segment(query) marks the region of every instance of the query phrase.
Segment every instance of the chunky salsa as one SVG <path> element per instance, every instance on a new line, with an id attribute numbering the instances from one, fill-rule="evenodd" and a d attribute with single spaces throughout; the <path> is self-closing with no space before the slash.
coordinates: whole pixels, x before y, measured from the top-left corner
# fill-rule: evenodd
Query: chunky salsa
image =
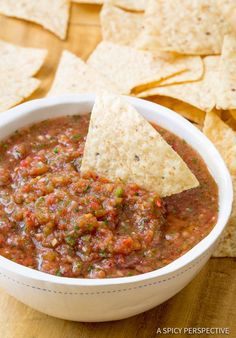
<path id="1" fill-rule="evenodd" d="M 83 176 L 79 173 L 89 121 L 89 115 L 82 116 L 69 116 L 48 120 L 20 130 L 0 144 L 0 255 L 20 264 L 57 276 L 95 278 L 130 276 L 155 270 L 169 263 L 185 253 L 209 233 L 216 222 L 218 210 L 218 195 L 217 186 L 199 155 L 184 141 L 173 134 L 159 127 L 155 126 L 165 139 L 184 160 L 199 180 L 199 187 L 162 199 L 154 193 L 146 191 L 134 184 L 125 184 L 121 181 L 111 182 L 90 172 Z"/>

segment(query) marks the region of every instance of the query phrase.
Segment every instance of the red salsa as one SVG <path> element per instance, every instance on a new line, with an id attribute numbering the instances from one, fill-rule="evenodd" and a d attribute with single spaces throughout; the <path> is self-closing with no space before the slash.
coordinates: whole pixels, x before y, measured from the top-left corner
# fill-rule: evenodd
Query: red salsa
<path id="1" fill-rule="evenodd" d="M 95 278 L 131 276 L 155 270 L 171 262 L 189 250 L 210 232 L 216 222 L 218 213 L 218 195 L 217 186 L 199 155 L 184 141 L 171 133 L 156 126 L 155 127 L 189 166 L 200 182 L 199 187 L 162 199 L 155 193 L 145 191 L 135 184 L 125 184 L 121 181 L 111 182 L 91 172 L 81 177 L 80 168 L 89 121 L 89 115 L 83 116 L 69 116 L 45 121 L 20 130 L 0 144 L 0 255 L 20 264 L 57 276 Z"/>

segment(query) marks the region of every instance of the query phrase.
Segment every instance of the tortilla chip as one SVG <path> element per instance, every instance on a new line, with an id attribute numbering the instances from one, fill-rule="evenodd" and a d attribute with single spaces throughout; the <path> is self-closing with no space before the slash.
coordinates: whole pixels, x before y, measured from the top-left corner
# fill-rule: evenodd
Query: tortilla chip
<path id="1" fill-rule="evenodd" d="M 215 89 L 217 81 L 218 76 L 219 62 L 219 56 L 209 56 L 204 58 L 205 69 L 205 73 L 203 79 L 195 82 L 172 85 L 162 87 L 158 87 L 151 89 L 139 94 L 139 97 L 144 97 L 156 95 L 165 96 L 171 97 L 187 103 L 201 110 L 206 112 L 210 111 L 214 108 L 216 100 L 215 95 Z"/>
<path id="2" fill-rule="evenodd" d="M 103 176 L 113 181 L 119 179 L 123 180 L 126 182 L 135 183 L 147 190 L 156 192 L 161 196 L 166 196 L 199 186 L 198 181 L 177 153 L 172 149 L 155 129 L 128 103 L 120 97 L 112 94 L 103 93 L 97 97 L 92 113 L 89 130 L 86 141 L 83 159 L 81 169 L 82 173 L 89 171 L 94 171 Z"/>
<path id="3" fill-rule="evenodd" d="M 19 77 L 15 78 L 11 77 L 12 78 L 4 78 L 4 80 L 0 82 L 0 112 L 7 110 L 12 107 L 23 101 L 24 99 L 28 97 L 39 87 L 40 83 L 40 81 L 34 78 L 29 78 Z M 0 78 L 2 77 L 0 74 Z"/>
<path id="4" fill-rule="evenodd" d="M 179 84 L 187 82 L 192 82 L 200 80 L 203 77 L 204 73 L 204 64 L 201 58 L 199 57 L 193 57 L 179 56 L 175 55 L 176 62 L 179 57 L 179 60 L 185 58 L 186 62 L 186 67 L 189 69 L 181 73 L 168 78 L 163 80 L 160 82 L 160 86 L 163 86 L 175 84 Z M 188 66 L 187 62 L 189 62 Z M 167 53 L 170 54 L 172 53 Z"/>
<path id="5" fill-rule="evenodd" d="M 216 248 L 213 253 L 213 257 L 236 257 L 236 200 L 234 197 L 231 216 L 227 225 L 218 243 Z M 232 179 L 234 191 L 234 196 L 236 196 L 236 176 L 232 176 Z"/>
<path id="6" fill-rule="evenodd" d="M 234 34 L 225 36 L 220 63 L 219 78 L 219 84 L 217 94 L 217 108 L 226 109 L 232 109 L 236 108 L 236 35 Z"/>
<path id="7" fill-rule="evenodd" d="M 215 145 L 218 149 L 225 161 L 232 175 L 236 175 L 236 136 L 235 132 L 220 119 L 214 112 L 209 112 L 211 113 L 206 114 L 206 119 L 205 119 L 203 131 L 208 137 Z"/>
<path id="8" fill-rule="evenodd" d="M 136 45 L 141 48 L 155 50 L 163 50 L 185 54 L 198 55 L 219 54 L 221 50 L 224 35 L 231 31 L 231 27 L 227 21 L 222 17 L 220 6 L 217 6 L 215 0 L 200 0 L 196 1 L 182 0 L 150 0 L 147 5 L 144 25 L 144 29 L 141 33 Z"/>
<path id="9" fill-rule="evenodd" d="M 6 73 L 6 77 L 11 76 L 15 77 L 18 75 L 22 75 L 23 77 L 32 76 L 36 74 L 41 67 L 45 59 L 47 54 L 47 50 L 43 49 L 31 48 L 26 48 L 11 44 L 4 41 L 0 40 L 0 76 L 4 76 L 2 75 Z"/>
<path id="10" fill-rule="evenodd" d="M 205 112 L 198 109 L 188 104 L 172 98 L 161 96 L 156 96 L 147 98 L 149 100 L 156 103 L 166 107 L 172 110 L 181 115 L 192 122 L 196 123 L 197 125 L 201 127 L 202 126 L 205 119 Z"/>
<path id="11" fill-rule="evenodd" d="M 231 174 L 233 183 L 234 191 L 235 196 L 236 194 L 236 133 L 227 125 L 215 114 L 215 113 L 211 112 L 206 114 L 206 119 L 204 125 L 203 131 L 214 144 L 221 154 L 227 165 Z M 214 253 L 214 257 L 226 257 L 224 256 L 235 257 L 236 255 L 236 199 L 234 199 L 232 213 L 228 224 L 226 228 Z"/>
<path id="12" fill-rule="evenodd" d="M 111 83 L 98 72 L 88 65 L 81 59 L 68 51 L 63 51 L 61 58 L 54 81 L 50 90 L 47 96 L 56 96 L 65 94 L 80 93 L 93 93 L 103 89 L 108 89 L 116 91 L 115 86 Z"/>
<path id="13" fill-rule="evenodd" d="M 36 74 L 42 65 L 45 59 L 47 51 L 42 49 L 26 48 L 4 42 L 5 41 L 0 40 L 0 112 L 4 111 L 19 103 L 27 97 L 29 96 L 39 87 L 40 81 L 30 77 Z"/>
<path id="14" fill-rule="evenodd" d="M 220 8 L 225 20 L 230 24 L 233 31 L 236 32 L 236 5 L 235 0 L 217 0 L 217 4 Z"/>
<path id="15" fill-rule="evenodd" d="M 163 79 L 158 82 L 157 86 L 164 86 L 188 82 L 192 82 L 197 81 L 203 78 L 204 72 L 204 64 L 202 58 L 198 56 L 190 56 L 178 55 L 173 53 L 167 52 L 156 52 L 151 54 L 158 60 L 163 60 L 169 64 L 174 65 L 179 68 L 181 65 L 187 69 L 176 74 Z M 137 94 L 144 90 L 148 90 L 147 87 L 151 88 L 155 87 L 153 83 L 149 86 L 138 86 L 132 90 L 132 93 Z"/>
<path id="16" fill-rule="evenodd" d="M 193 82 L 197 81 L 201 79 L 203 75 L 203 66 L 202 68 L 198 65 L 196 64 L 194 69 L 194 64 L 193 67 L 191 70 L 187 70 L 181 73 L 160 81 L 159 85 L 161 86 L 165 86 L 177 84 L 182 84 L 188 82 Z"/>
<path id="17" fill-rule="evenodd" d="M 146 7 L 147 1 L 148 0 L 104 0 L 111 4 L 122 8 L 127 10 L 134 11 L 144 11 Z"/>
<path id="18" fill-rule="evenodd" d="M 19 18 L 34 22 L 41 25 L 58 36 L 62 39 L 65 39 L 66 35 L 69 18 L 69 14 L 70 2 L 67 0 L 41 0 L 37 1 L 27 0 L 0 0 L 0 13 L 4 14 L 8 16 Z"/>
<path id="19" fill-rule="evenodd" d="M 171 54 L 159 54 L 155 55 L 146 51 L 140 51 L 128 46 L 123 46 L 103 41 L 97 47 L 90 56 L 87 63 L 115 83 L 121 94 L 129 94 L 132 92 L 138 92 L 157 85 L 161 80 L 182 72 L 189 68 L 191 63 L 197 63 L 200 67 L 202 66 L 200 58 L 190 57 L 175 57 Z"/>
<path id="20" fill-rule="evenodd" d="M 110 41 L 114 43 L 118 43 L 124 45 L 130 45 L 138 36 L 141 29 L 142 25 L 143 14 L 127 12 L 121 9 L 114 6 L 108 5 L 104 5 L 100 13 L 100 17 L 102 32 L 103 40 Z"/>

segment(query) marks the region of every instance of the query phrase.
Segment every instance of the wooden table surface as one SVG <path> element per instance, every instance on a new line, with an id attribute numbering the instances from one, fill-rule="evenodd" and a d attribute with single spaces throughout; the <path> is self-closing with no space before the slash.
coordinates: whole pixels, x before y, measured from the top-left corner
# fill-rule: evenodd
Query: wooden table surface
<path id="1" fill-rule="evenodd" d="M 0 338 L 72 338 L 76 337 L 85 338 L 131 338 L 135 337 L 146 338 L 165 336 L 156 334 L 157 328 L 170 327 L 226 327 L 230 329 L 230 337 L 236 337 L 236 259 L 211 259 L 198 276 L 183 290 L 177 295 L 163 304 L 147 312 L 125 320 L 107 323 L 76 323 L 53 318 L 33 310 L 17 301 L 0 289 Z M 0 38 L 9 42 L 31 47 L 47 48 L 49 52 L 46 62 L 37 76 L 42 82 L 41 88 L 35 92 L 31 99 L 42 97 L 46 94 L 52 82 L 62 49 L 68 49 L 85 60 L 101 38 L 99 19 L 99 6 L 73 4 L 67 40 L 62 41 L 52 34 L 42 29 L 37 25 L 19 20 L 0 16 Z M 175 337 L 185 337 L 185 335 L 175 335 Z M 221 337 L 219 334 L 213 337 Z"/>

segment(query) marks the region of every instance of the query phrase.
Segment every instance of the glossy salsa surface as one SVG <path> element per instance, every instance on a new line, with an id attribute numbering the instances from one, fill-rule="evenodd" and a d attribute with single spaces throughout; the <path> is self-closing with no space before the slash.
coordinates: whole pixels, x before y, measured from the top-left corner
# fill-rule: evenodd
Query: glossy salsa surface
<path id="1" fill-rule="evenodd" d="M 110 182 L 105 178 L 99 177 L 94 173 L 88 173 L 82 177 L 80 173 L 80 168 L 89 121 L 89 115 L 83 116 L 69 116 L 48 120 L 20 130 L 0 144 L 0 255 L 25 266 L 58 276 L 93 278 L 119 277 L 136 275 L 157 269 L 171 262 L 189 250 L 208 234 L 216 223 L 218 214 L 218 195 L 217 186 L 199 155 L 187 143 L 171 133 L 157 126 L 154 126 L 188 165 L 200 182 L 199 187 L 162 199 L 154 193 L 146 191 L 134 184 L 125 184 L 121 181 Z"/>

